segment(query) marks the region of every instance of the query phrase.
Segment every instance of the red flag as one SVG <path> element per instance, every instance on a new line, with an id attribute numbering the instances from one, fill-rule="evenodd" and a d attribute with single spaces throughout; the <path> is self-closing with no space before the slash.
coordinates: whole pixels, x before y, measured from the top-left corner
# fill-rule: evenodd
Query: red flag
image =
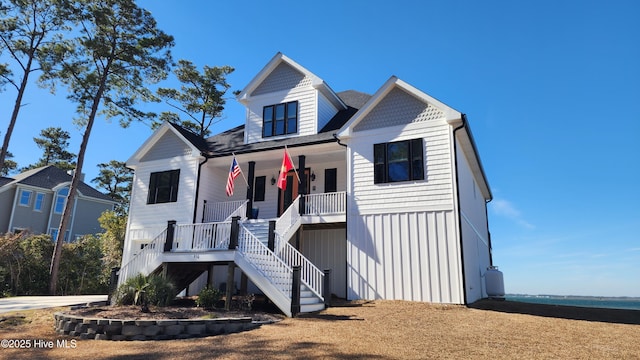
<path id="1" fill-rule="evenodd" d="M 280 172 L 277 183 L 278 188 L 283 189 L 281 190 L 286 190 L 287 182 L 287 175 L 290 170 L 294 169 L 294 166 L 288 153 L 286 147 L 285 149 L 282 164 L 280 171 Z"/>
<path id="2" fill-rule="evenodd" d="M 241 174 L 241 170 L 234 156 L 230 169 L 230 170 L 227 181 L 226 188 L 226 192 L 227 196 L 231 196 L 233 195 L 234 187 L 234 179 Z"/>

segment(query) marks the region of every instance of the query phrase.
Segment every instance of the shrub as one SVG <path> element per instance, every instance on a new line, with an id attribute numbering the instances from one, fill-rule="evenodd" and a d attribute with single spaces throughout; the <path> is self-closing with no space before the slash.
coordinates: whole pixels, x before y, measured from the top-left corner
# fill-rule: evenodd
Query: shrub
<path id="1" fill-rule="evenodd" d="M 171 281 L 160 276 L 156 275 L 145 276 L 141 274 L 130 278 L 123 284 L 118 287 L 114 298 L 117 305 L 140 305 L 144 306 L 145 304 L 160 306 L 165 306 L 169 305 L 175 296 L 175 287 Z"/>
<path id="2" fill-rule="evenodd" d="M 201 290 L 196 301 L 197 306 L 210 309 L 215 307 L 215 306 L 220 300 L 222 296 L 222 292 L 217 289 L 207 286 Z"/>

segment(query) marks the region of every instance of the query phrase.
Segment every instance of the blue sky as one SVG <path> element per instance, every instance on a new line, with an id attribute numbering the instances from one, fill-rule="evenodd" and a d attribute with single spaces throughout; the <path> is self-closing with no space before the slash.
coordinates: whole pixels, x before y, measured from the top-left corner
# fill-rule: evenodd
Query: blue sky
<path id="1" fill-rule="evenodd" d="M 163 2 L 147 0 L 138 3 L 152 12 L 162 29 L 176 37 L 174 57 L 188 59 L 199 65 L 231 65 L 237 70 L 228 78 L 234 89 L 241 89 L 279 50 L 325 80 L 336 91 L 351 89 L 373 93 L 393 74 L 468 116 L 494 196 L 489 208 L 494 263 L 504 272 L 507 293 L 640 296 L 640 140 L 640 21 L 640 3 L 633 1 L 546 1 L 526 2 L 504 1 L 270 1 L 219 2 L 190 1 L 169 7 Z M 33 86 L 29 90 L 10 147 L 20 166 L 35 162 L 40 153 L 31 139 L 47 126 L 61 126 L 72 134 L 70 151 L 78 152 L 81 134 L 71 123 L 74 108 L 60 92 L 55 96 Z M 151 132 L 145 125 L 135 124 L 125 131 L 114 122 L 98 121 L 92 134 L 84 170 L 89 180 L 97 175 L 96 163 L 127 159 Z M 243 123 L 244 109 L 231 98 L 222 121 L 215 127 L 214 133 Z M 15 94 L 10 87 L 0 94 L 0 130 L 4 135 Z M 175 85 L 170 79 L 163 86 Z"/>

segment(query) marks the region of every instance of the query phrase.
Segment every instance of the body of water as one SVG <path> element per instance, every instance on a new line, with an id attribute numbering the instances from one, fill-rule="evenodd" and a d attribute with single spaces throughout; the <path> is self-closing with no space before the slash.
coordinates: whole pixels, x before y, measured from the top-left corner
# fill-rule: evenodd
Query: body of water
<path id="1" fill-rule="evenodd" d="M 640 310 L 640 298 L 624 297 L 598 297 L 576 296 L 537 295 L 522 295 L 508 294 L 505 296 L 505 300 L 533 303 L 556 305 L 560 305 L 586 307 Z"/>

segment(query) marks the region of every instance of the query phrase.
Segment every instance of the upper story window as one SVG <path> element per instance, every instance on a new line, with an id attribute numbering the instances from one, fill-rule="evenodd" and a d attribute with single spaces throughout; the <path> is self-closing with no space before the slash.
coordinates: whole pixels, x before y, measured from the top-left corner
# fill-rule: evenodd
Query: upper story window
<path id="1" fill-rule="evenodd" d="M 148 199 L 147 204 L 152 204 L 172 202 L 176 202 L 177 200 L 179 178 L 180 170 L 172 170 L 168 171 L 151 173 L 150 177 Z"/>
<path id="2" fill-rule="evenodd" d="M 68 188 L 63 188 L 58 191 L 56 196 L 54 208 L 54 213 L 58 214 L 62 214 L 64 210 L 65 205 L 69 190 Z"/>
<path id="3" fill-rule="evenodd" d="M 31 198 L 32 192 L 28 190 L 21 190 L 20 192 L 19 205 L 21 206 L 25 206 L 27 207 L 31 205 Z"/>
<path id="4" fill-rule="evenodd" d="M 35 211 L 42 211 L 43 204 L 45 195 L 44 193 L 39 193 L 39 191 L 36 195 L 35 199 L 34 208 Z"/>
<path id="5" fill-rule="evenodd" d="M 298 101 L 266 106 L 263 109 L 263 137 L 269 137 L 288 134 L 292 134 L 298 132 Z"/>
<path id="6" fill-rule="evenodd" d="M 423 138 L 416 139 L 378 144 L 374 144 L 374 184 L 416 180 L 424 180 Z"/>

